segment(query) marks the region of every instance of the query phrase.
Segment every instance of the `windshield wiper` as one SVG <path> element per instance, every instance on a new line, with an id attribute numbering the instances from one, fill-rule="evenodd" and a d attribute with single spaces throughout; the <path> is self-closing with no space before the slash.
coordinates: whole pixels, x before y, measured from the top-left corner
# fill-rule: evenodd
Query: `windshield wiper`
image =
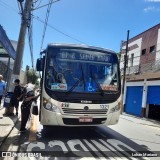
<path id="1" fill-rule="evenodd" d="M 85 89 L 85 83 L 84 74 L 82 66 L 82 63 L 81 65 L 82 77 L 77 81 L 76 82 L 70 89 L 66 94 L 67 94 L 71 93 L 74 89 L 74 88 L 78 86 L 78 85 L 83 79 L 84 87 L 84 91 Z"/>
<path id="2" fill-rule="evenodd" d="M 98 86 L 99 90 L 100 91 L 102 96 L 104 96 L 104 92 L 101 87 L 100 84 L 95 77 L 92 72 L 92 65 L 90 65 L 90 70 L 91 78 L 95 81 L 97 86 Z"/>
<path id="3" fill-rule="evenodd" d="M 82 77 L 77 81 L 76 81 L 74 85 L 70 88 L 70 90 L 66 92 L 67 95 L 73 91 L 76 86 L 78 86 L 78 85 L 83 79 L 83 77 Z"/>
<path id="4" fill-rule="evenodd" d="M 84 74 L 82 66 L 82 63 L 81 65 L 82 77 L 82 78 L 84 85 L 84 91 L 86 87 L 85 82 Z"/>

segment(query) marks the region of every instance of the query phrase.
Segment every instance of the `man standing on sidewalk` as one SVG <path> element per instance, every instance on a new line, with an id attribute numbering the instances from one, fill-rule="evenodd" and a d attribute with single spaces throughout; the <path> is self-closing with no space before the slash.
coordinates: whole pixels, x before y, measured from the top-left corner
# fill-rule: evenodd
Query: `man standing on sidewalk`
<path id="1" fill-rule="evenodd" d="M 3 81 L 3 77 L 4 76 L 0 75 L 0 105 L 1 107 L 1 102 L 2 98 L 5 94 L 6 87 L 6 83 Z"/>
<path id="2" fill-rule="evenodd" d="M 14 106 L 16 109 L 16 116 L 18 116 L 19 99 L 20 99 L 22 93 L 21 92 L 21 86 L 18 84 L 20 84 L 20 80 L 18 79 L 17 78 L 14 82 L 15 86 L 14 92 L 10 102 L 11 107 L 10 105 L 10 111 L 9 116 L 14 116 Z"/>

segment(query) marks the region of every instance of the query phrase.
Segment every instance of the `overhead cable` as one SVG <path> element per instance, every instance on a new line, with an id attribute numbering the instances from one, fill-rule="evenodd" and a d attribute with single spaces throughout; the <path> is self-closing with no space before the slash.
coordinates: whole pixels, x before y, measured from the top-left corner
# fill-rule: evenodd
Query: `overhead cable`
<path id="1" fill-rule="evenodd" d="M 70 34 L 64 33 L 64 32 L 60 30 L 48 23 L 47 26 L 61 34 L 67 37 L 71 38 L 71 39 L 81 43 L 86 44 L 86 43 L 74 37 L 69 35 Z M 34 18 L 40 22 L 42 23 L 46 23 L 44 21 L 37 16 L 32 15 L 34 16 L 32 17 Z"/>
<path id="2" fill-rule="evenodd" d="M 33 50 L 33 19 L 31 15 L 30 16 L 30 22 L 28 26 L 28 38 L 30 51 L 32 66 L 33 70 L 34 68 L 34 63 Z"/>
<path id="3" fill-rule="evenodd" d="M 49 3 L 47 10 L 46 15 L 44 26 L 42 37 L 41 45 L 40 48 L 40 52 L 41 52 L 43 45 L 45 35 L 48 21 L 49 16 L 51 7 L 52 5 L 52 1 L 54 0 L 50 0 Z"/>

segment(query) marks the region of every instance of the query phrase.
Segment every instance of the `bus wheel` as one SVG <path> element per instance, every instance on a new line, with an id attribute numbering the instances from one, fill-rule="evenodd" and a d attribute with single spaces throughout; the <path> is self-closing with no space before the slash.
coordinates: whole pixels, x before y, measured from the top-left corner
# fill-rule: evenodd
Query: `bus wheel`
<path id="1" fill-rule="evenodd" d="M 43 129 L 46 130 L 48 130 L 52 128 L 52 126 L 47 125 L 43 125 Z"/>

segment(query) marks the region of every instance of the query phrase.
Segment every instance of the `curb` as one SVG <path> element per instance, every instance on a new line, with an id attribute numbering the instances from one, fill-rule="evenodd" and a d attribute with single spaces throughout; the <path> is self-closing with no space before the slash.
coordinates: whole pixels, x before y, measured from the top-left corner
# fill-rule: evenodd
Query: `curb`
<path id="1" fill-rule="evenodd" d="M 17 119 L 11 129 L 8 133 L 3 139 L 0 143 L 0 150 L 2 146 L 12 131 L 20 118 L 18 116 Z"/>
<path id="2" fill-rule="evenodd" d="M 151 126 L 155 127 L 160 128 L 160 122 L 155 120 L 149 120 L 151 119 L 137 117 L 133 115 L 129 115 L 129 114 L 124 113 L 121 115 L 125 117 L 121 117 L 121 118 L 131 122 L 143 125 Z M 130 119 L 131 118 L 133 118 L 137 120 L 138 121 L 142 121 L 140 122 L 135 122 L 134 120 Z M 148 123 L 157 123 L 155 124 L 146 124 Z M 128 116 L 130 118 L 129 119 L 127 118 Z"/>

